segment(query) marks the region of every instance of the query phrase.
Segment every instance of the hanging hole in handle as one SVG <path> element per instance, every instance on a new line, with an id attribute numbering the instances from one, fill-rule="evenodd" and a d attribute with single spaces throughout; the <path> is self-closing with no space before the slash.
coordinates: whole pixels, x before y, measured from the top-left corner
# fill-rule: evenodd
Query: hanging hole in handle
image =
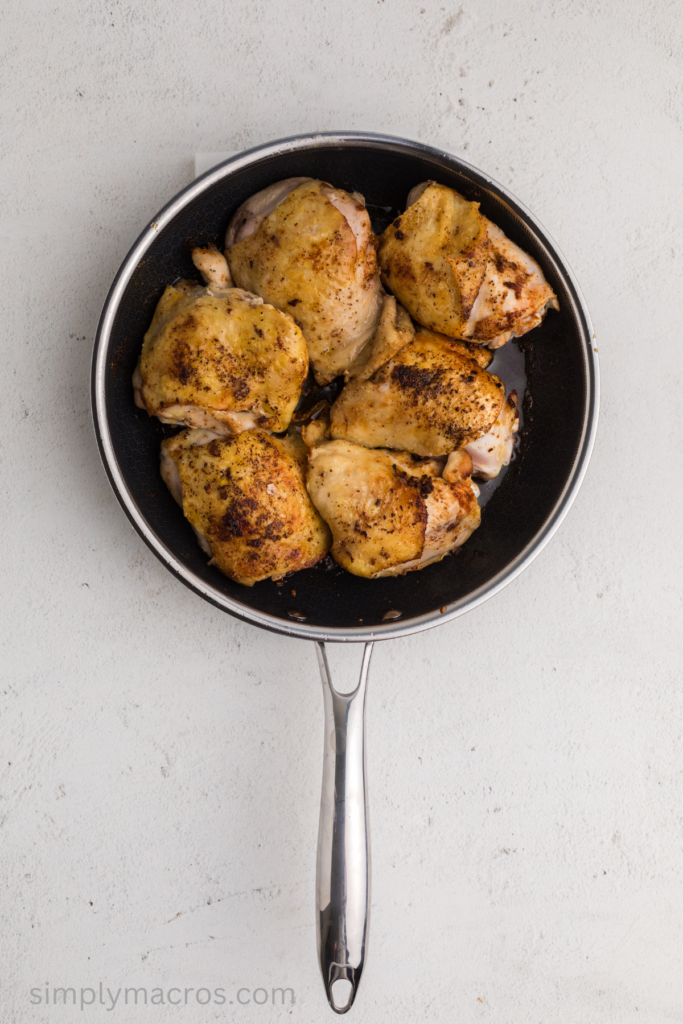
<path id="1" fill-rule="evenodd" d="M 345 1012 L 350 1006 L 352 999 L 354 986 L 350 980 L 340 978 L 333 983 L 330 989 L 330 1000 L 332 1008 L 337 1012 Z"/>
<path id="2" fill-rule="evenodd" d="M 356 972 L 356 968 L 344 964 L 332 963 L 329 967 L 328 981 L 326 985 L 326 991 L 330 1008 L 338 1014 L 343 1014 L 349 1010 L 354 1002 L 357 990 L 358 983 L 360 979 Z"/>

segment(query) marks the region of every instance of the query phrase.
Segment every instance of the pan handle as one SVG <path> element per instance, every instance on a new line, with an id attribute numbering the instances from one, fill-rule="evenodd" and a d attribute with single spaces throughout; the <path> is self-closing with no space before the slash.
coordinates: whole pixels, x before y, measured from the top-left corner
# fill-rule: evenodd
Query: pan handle
<path id="1" fill-rule="evenodd" d="M 351 693 L 341 694 L 333 689 L 324 643 L 315 642 L 323 686 L 325 723 L 323 776 L 317 856 L 316 903 L 318 957 L 329 1005 L 337 1014 L 345 1013 L 353 1004 L 363 969 L 368 938 L 370 885 L 370 854 L 367 809 L 365 750 L 365 707 L 367 682 L 373 643 L 365 644 L 359 683 Z M 342 1005 L 336 1004 L 332 986 L 339 980 L 349 982 L 351 986 L 347 1001 Z"/>

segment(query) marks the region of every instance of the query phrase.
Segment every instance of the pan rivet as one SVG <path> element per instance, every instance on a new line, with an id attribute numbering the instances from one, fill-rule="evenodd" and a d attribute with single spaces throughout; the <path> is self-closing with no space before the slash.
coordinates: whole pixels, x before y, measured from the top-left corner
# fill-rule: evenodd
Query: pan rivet
<path id="1" fill-rule="evenodd" d="M 299 620 L 306 620 L 307 616 L 306 614 L 300 611 L 296 610 L 288 610 L 287 614 L 292 618 Z"/>
<path id="2" fill-rule="evenodd" d="M 402 616 L 402 612 L 398 610 L 389 610 L 382 615 L 382 620 L 392 620 L 400 618 Z"/>

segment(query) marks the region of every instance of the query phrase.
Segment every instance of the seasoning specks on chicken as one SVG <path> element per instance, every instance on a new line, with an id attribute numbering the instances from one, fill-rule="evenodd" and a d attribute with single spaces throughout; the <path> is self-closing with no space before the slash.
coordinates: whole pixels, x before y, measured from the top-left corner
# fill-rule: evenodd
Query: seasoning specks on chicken
<path id="1" fill-rule="evenodd" d="M 463 353 L 461 344 L 435 334 L 420 332 L 391 359 L 377 369 L 368 380 L 353 381 L 345 387 L 331 409 L 331 437 L 371 447 L 389 447 L 423 456 L 447 455 L 486 434 L 498 417 L 505 401 L 505 388 L 499 378 L 483 369 L 476 360 Z"/>
<path id="2" fill-rule="evenodd" d="M 251 197 L 235 214 L 228 229 L 226 254 L 235 283 L 257 294 L 281 310 L 291 312 L 301 326 L 307 341 L 311 362 L 318 383 L 325 384 L 348 368 L 373 336 L 381 313 L 382 295 L 376 259 L 376 241 L 363 198 L 314 179 L 289 179 Z"/>
<path id="3" fill-rule="evenodd" d="M 421 568 L 440 559 L 466 541 L 481 520 L 475 485 L 470 481 L 471 460 L 461 453 L 457 465 L 452 464 L 449 480 L 441 478 L 442 460 L 416 460 L 406 452 L 373 450 L 345 441 L 336 440 L 322 444 L 311 451 L 307 481 L 312 500 L 332 531 L 332 554 L 335 560 L 352 574 L 369 578 L 394 575 Z"/>
<path id="4" fill-rule="evenodd" d="M 512 338 L 521 336 L 539 324 L 549 308 L 559 309 L 556 296 L 536 262 L 479 212 L 479 203 L 468 201 L 454 190 L 434 182 L 426 182 L 411 191 L 406 211 L 385 230 L 379 241 L 378 253 L 383 281 L 418 323 L 456 338 L 468 339 L 495 349 Z"/>
<path id="5" fill-rule="evenodd" d="M 498 476 L 502 468 L 508 465 L 511 459 L 514 446 L 515 435 L 519 429 L 518 394 L 513 390 L 506 400 L 496 421 L 487 433 L 465 446 L 464 450 L 472 460 L 474 476 L 484 480 L 491 480 Z"/>
<path id="6" fill-rule="evenodd" d="M 257 425 L 270 430 L 285 431 L 294 411 L 309 367 L 306 340 L 291 316 L 265 303 L 261 298 L 233 286 L 224 256 L 214 249 L 194 249 L 192 258 L 208 284 L 205 288 L 187 281 L 166 287 L 145 338 L 134 380 L 136 404 L 164 422 L 212 429 L 221 434 L 232 434 Z"/>
<path id="7" fill-rule="evenodd" d="M 268 578 L 278 579 L 288 573 L 313 566 L 328 553 L 331 541 L 328 528 L 312 504 L 305 487 L 302 463 L 287 444 L 259 429 L 251 429 L 232 437 L 222 437 L 205 430 L 185 430 L 161 443 L 161 474 L 196 533 L 203 549 L 212 555 L 212 562 L 231 579 L 248 586 Z"/>

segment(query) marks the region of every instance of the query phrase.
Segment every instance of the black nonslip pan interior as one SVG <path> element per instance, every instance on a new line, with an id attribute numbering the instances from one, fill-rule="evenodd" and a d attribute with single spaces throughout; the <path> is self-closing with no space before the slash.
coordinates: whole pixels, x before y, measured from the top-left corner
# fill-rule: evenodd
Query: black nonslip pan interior
<path id="1" fill-rule="evenodd" d="M 409 141 L 361 133 L 330 133 L 275 142 L 238 156 L 204 175 L 168 204 L 141 235 L 117 275 L 104 307 L 96 342 L 93 369 L 93 405 L 98 442 L 111 483 L 134 526 L 156 554 L 186 584 L 221 608 L 253 623 L 291 635 L 321 640 L 364 640 L 388 638 L 436 625 L 480 603 L 520 572 L 552 535 L 571 503 L 586 469 L 597 422 L 597 360 L 591 325 L 577 285 L 557 248 L 531 214 L 499 185 L 454 156 Z M 189 253 L 193 245 L 223 244 L 226 226 L 236 207 L 250 195 L 276 180 L 305 174 L 363 194 L 377 232 L 404 207 L 407 194 L 414 185 L 429 178 L 452 187 L 481 204 L 481 210 L 539 262 L 561 305 L 524 339 L 527 375 L 525 438 L 518 457 L 484 509 L 481 526 L 460 552 L 420 571 L 378 580 L 360 579 L 327 562 L 296 574 L 280 586 L 269 580 L 247 588 L 231 581 L 211 566 L 159 475 L 159 444 L 171 431 L 134 406 L 131 379 L 145 333 L 164 287 L 180 277 L 197 278 Z"/>

